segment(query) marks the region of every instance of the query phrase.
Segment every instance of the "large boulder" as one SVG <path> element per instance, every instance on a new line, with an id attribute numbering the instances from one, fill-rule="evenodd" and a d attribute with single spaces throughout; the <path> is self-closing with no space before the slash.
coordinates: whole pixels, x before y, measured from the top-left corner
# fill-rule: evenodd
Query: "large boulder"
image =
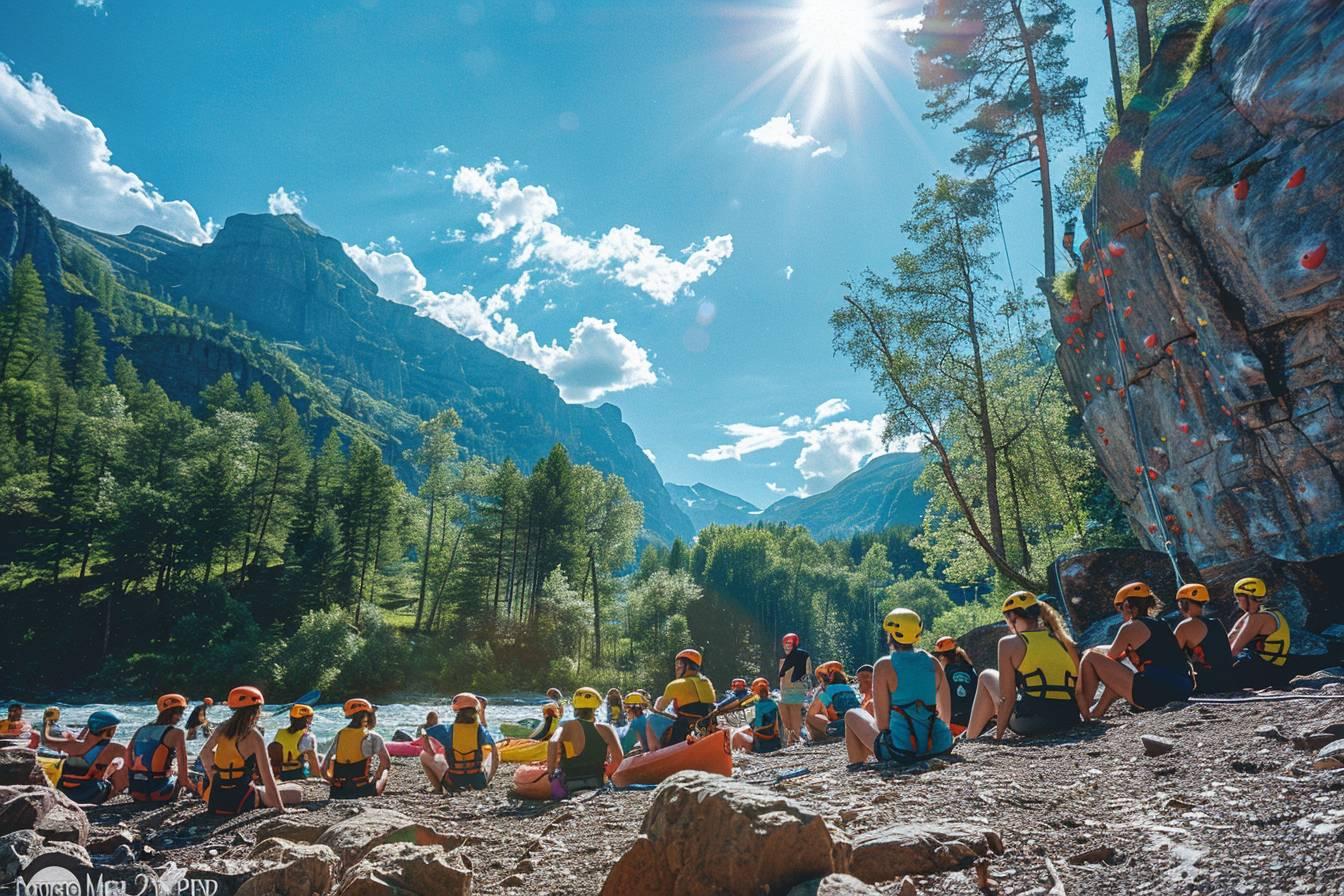
<path id="1" fill-rule="evenodd" d="M 339 858 L 343 867 L 348 867 L 356 863 L 375 841 L 393 831 L 407 827 L 414 823 L 411 818 L 399 812 L 385 809 L 368 809 L 330 826 L 317 838 L 316 843 L 331 848 Z"/>
<path id="2" fill-rule="evenodd" d="M 0 887 L 12 882 L 28 860 L 41 849 L 43 842 L 41 836 L 31 830 L 18 830 L 0 837 Z"/>
<path id="3" fill-rule="evenodd" d="M 999 842 L 998 835 L 981 827 L 952 823 L 914 823 L 894 825 L 860 835 L 854 840 L 849 872 L 854 876 L 869 883 L 896 880 L 904 876 L 940 873 L 968 866 L 977 858 L 989 854 L 992 843 Z"/>
<path id="4" fill-rule="evenodd" d="M 27 748 L 8 745 L 0 747 L 0 786 L 44 785 L 47 779 L 36 761 L 36 751 Z"/>
<path id="5" fill-rule="evenodd" d="M 375 847 L 365 857 L 346 872 L 336 896 L 470 896 L 472 883 L 472 867 L 463 852 L 450 852 L 437 845 L 422 846 L 410 843 L 390 843 Z"/>
<path id="6" fill-rule="evenodd" d="M 805 882 L 797 885 L 788 891 L 787 896 L 879 896 L 879 891 L 868 884 L 848 874 L 832 874 L 820 879 Z"/>
<path id="7" fill-rule="evenodd" d="M 73 842 L 83 846 L 88 842 L 89 822 L 82 809 L 61 792 L 44 785 L 0 786 L 0 834 L 31 828 L 48 840 Z"/>
<path id="8" fill-rule="evenodd" d="M 274 837 L 297 843 L 315 843 L 330 826 L 331 822 L 314 819 L 304 814 L 286 814 L 268 820 L 257 826 L 255 834 L 259 841 Z"/>
<path id="9" fill-rule="evenodd" d="M 850 845 L 845 835 L 831 829 L 821 817 L 768 790 L 709 773 L 687 771 L 676 774 L 660 784 L 645 815 L 638 840 L 610 871 L 601 892 L 607 896 L 637 892 L 650 896 L 678 896 L 708 892 L 740 893 L 785 892 L 798 883 L 848 870 Z"/>
<path id="10" fill-rule="evenodd" d="M 236 896 L 325 896 L 337 882 L 340 869 L 340 862 L 335 852 L 329 847 L 316 844 L 295 844 L 274 839 L 266 841 L 267 848 L 253 850 L 253 858 L 266 863 L 235 891 Z"/>
<path id="11" fill-rule="evenodd" d="M 1086 631 L 1098 622 L 1107 623 L 1120 621 L 1114 606 L 1114 595 L 1122 585 L 1136 581 L 1146 582 L 1165 605 L 1172 606 L 1178 586 L 1168 556 L 1162 552 L 1127 549 L 1100 549 L 1063 555 L 1055 560 L 1049 571 L 1049 591 L 1061 599 L 1053 604 L 1069 619 L 1076 637 L 1082 639 Z M 1211 603 L 1211 611 L 1222 616 L 1235 611 L 1229 595 L 1216 596 Z M 1200 581 L 1199 571 L 1183 556 L 1180 560 L 1183 578 L 1188 581 Z"/>
<path id="12" fill-rule="evenodd" d="M 1334 0 L 1300 0 L 1288 15 L 1276 0 L 1253 0 L 1226 6 L 1206 47 L 1196 47 L 1197 28 L 1169 28 L 1105 152 L 1093 196 L 1082 214 L 1091 238 L 1079 247 L 1076 290 L 1069 303 L 1051 306 L 1058 363 L 1106 477 L 1142 543 L 1161 553 L 1168 538 L 1177 553 L 1189 556 L 1218 600 L 1230 582 L 1246 574 L 1263 577 L 1296 630 L 1340 620 L 1336 581 L 1344 553 L 1344 359 L 1344 277 L 1344 167 L 1344 26 L 1344 7 Z M 1193 51 L 1202 62 L 1182 87 L 1182 70 Z"/>

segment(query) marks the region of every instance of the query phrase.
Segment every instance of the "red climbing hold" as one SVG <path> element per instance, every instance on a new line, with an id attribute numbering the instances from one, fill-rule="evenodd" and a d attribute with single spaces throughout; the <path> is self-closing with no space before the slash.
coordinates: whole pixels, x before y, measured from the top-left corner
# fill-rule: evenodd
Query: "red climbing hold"
<path id="1" fill-rule="evenodd" d="M 1104 426 L 1097 426 L 1095 430 L 1099 433 L 1103 433 L 1106 431 L 1105 430 Z"/>
<path id="2" fill-rule="evenodd" d="M 1188 434 L 1190 430 L 1190 427 L 1188 423 L 1181 423 L 1177 426 L 1183 434 Z"/>
<path id="3" fill-rule="evenodd" d="M 1305 181 L 1306 167 L 1300 167 L 1290 177 L 1285 186 L 1286 189 L 1296 189 Z"/>
<path id="4" fill-rule="evenodd" d="M 1186 409 L 1186 401 L 1183 397 L 1179 401 L 1179 407 L 1182 411 Z"/>
<path id="5" fill-rule="evenodd" d="M 1144 340 L 1145 346 L 1150 349 L 1156 348 L 1158 345 L 1158 337 L 1154 334 L 1149 334 Z"/>
<path id="6" fill-rule="evenodd" d="M 1095 338 L 1102 341 L 1105 337 L 1105 331 L 1098 330 L 1095 334 Z"/>
<path id="7" fill-rule="evenodd" d="M 1126 353 L 1127 349 L 1126 345 L 1126 341 L 1123 337 L 1119 341 L 1119 350 L 1122 355 Z"/>
<path id="8" fill-rule="evenodd" d="M 1154 481 L 1158 478 L 1158 474 L 1156 470 L 1150 468 L 1147 472 L 1149 479 Z"/>
<path id="9" fill-rule="evenodd" d="M 1102 440 L 1104 446 L 1109 446 L 1109 438 L 1105 437 L 1104 436 Z"/>
<path id="10" fill-rule="evenodd" d="M 1306 269 L 1311 270 L 1318 268 L 1326 257 L 1327 249 L 1327 244 L 1323 242 L 1316 248 L 1304 254 L 1301 259 L 1301 266 Z"/>
<path id="11" fill-rule="evenodd" d="M 1133 288 L 1126 291 L 1126 297 L 1131 300 L 1135 298 L 1136 292 Z"/>
<path id="12" fill-rule="evenodd" d="M 1148 531 L 1154 535 L 1157 531 L 1158 527 L 1154 524 L 1150 524 L 1148 527 Z"/>
<path id="13" fill-rule="evenodd" d="M 1123 312 L 1123 317 L 1127 318 L 1132 315 L 1133 311 L 1132 306 L 1126 306 Z"/>
<path id="14" fill-rule="evenodd" d="M 1075 343 L 1073 337 L 1068 337 L 1066 340 L 1066 345 L 1071 346 Z"/>
<path id="15" fill-rule="evenodd" d="M 1114 379 L 1112 375 L 1107 375 L 1106 379 L 1106 383 L 1109 387 L 1114 385 Z"/>
<path id="16" fill-rule="evenodd" d="M 1091 401 L 1093 397 L 1092 393 L 1086 390 L 1082 393 L 1086 401 Z"/>
<path id="17" fill-rule="evenodd" d="M 1067 325 L 1077 324 L 1081 319 L 1081 314 L 1074 313 L 1065 316 L 1062 321 Z"/>
<path id="18" fill-rule="evenodd" d="M 1104 268 L 1102 272 L 1104 277 L 1109 277 L 1113 276 L 1114 272 L 1112 268 L 1106 267 L 1108 268 Z"/>
<path id="19" fill-rule="evenodd" d="M 1241 201 L 1246 199 L 1249 193 L 1249 181 L 1244 177 L 1234 184 L 1234 196 L 1236 200 Z"/>
<path id="20" fill-rule="evenodd" d="M 1111 255 L 1118 258 L 1123 256 L 1127 251 L 1123 244 L 1113 241 L 1109 244 L 1108 248 Z"/>
<path id="21" fill-rule="evenodd" d="M 1102 376 L 1098 374 L 1099 375 L 1094 375 L 1094 380 L 1096 384 L 1100 385 L 1102 382 Z"/>

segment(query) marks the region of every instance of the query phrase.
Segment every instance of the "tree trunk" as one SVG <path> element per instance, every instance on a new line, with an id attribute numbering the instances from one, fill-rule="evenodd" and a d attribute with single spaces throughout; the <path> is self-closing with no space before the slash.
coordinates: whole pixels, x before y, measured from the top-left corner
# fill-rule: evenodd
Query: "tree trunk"
<path id="1" fill-rule="evenodd" d="M 1136 33 L 1138 49 L 1138 59 L 1140 71 L 1146 70 L 1152 62 L 1152 42 L 1148 12 L 1148 0 L 1128 0 L 1135 16 Z"/>
<path id="2" fill-rule="evenodd" d="M 1050 165 L 1050 158 L 1044 120 L 1044 103 L 1035 64 L 1033 41 L 1022 12 L 1020 0 L 1013 0 L 1012 6 L 1019 29 L 1030 90 L 1033 121 L 1036 129 L 1036 143 L 1039 161 L 1041 200 L 1043 220 L 1043 276 L 1038 279 L 1038 287 L 1048 302 L 1052 297 L 1054 279 L 1056 271 L 1054 252 L 1055 243 Z"/>
<path id="3" fill-rule="evenodd" d="M 420 631 L 425 608 L 432 541 L 435 510 L 435 494 L 432 489 L 429 498 L 427 524 L 424 551 L 421 567 L 421 576 L 415 621 L 412 628 L 413 634 Z"/>
<path id="4" fill-rule="evenodd" d="M 1124 103 L 1120 72 L 1118 62 L 1117 45 L 1112 8 L 1112 0 L 1102 0 L 1102 4 L 1106 23 L 1106 35 L 1108 46 L 1116 120 L 1118 124 L 1124 109 Z"/>
<path id="5" fill-rule="evenodd" d="M 594 551 L 590 545 L 589 552 L 589 571 L 591 575 L 593 590 L 594 627 L 594 657 L 593 668 L 600 668 L 602 660 L 601 651 L 602 644 L 601 639 L 601 617 L 600 592 Z"/>

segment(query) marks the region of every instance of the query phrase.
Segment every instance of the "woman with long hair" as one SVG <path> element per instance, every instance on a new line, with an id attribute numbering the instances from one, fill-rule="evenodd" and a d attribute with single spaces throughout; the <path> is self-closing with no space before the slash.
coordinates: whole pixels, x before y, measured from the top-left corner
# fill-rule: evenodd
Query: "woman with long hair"
<path id="1" fill-rule="evenodd" d="M 809 653 L 800 647 L 799 635 L 789 632 L 782 639 L 783 656 L 779 658 L 778 677 L 780 698 L 779 703 L 780 717 L 784 730 L 786 746 L 801 741 L 804 708 L 807 702 L 808 680 L 813 672 Z"/>
<path id="2" fill-rule="evenodd" d="M 1157 608 L 1156 596 L 1145 582 L 1132 582 L 1118 590 L 1113 603 L 1124 620 L 1110 646 L 1090 648 L 1083 656 L 1079 669 L 1079 685 L 1076 691 L 1077 705 L 1084 720 L 1097 720 L 1103 717 L 1115 699 L 1123 697 L 1132 707 L 1142 710 L 1154 709 L 1172 702 L 1187 700 L 1194 688 L 1190 666 L 1170 627 L 1164 621 L 1150 617 Z M 1099 684 L 1105 686 L 1099 699 L 1092 705 Z"/>
<path id="3" fill-rule="evenodd" d="M 199 758 L 204 772 L 204 782 L 201 795 L 211 813 L 219 815 L 234 815 L 260 807 L 276 808 L 299 803 L 303 796 L 299 784 L 278 784 L 272 771 L 265 744 L 257 724 L 265 699 L 256 687 L 240 686 L 230 692 L 227 703 L 233 714 L 214 729 L 201 750 Z M 262 780 L 260 789 L 254 782 L 256 775 Z"/>
<path id="4" fill-rule="evenodd" d="M 154 722 L 140 727 L 133 734 L 127 749 L 129 760 L 129 794 L 135 802 L 165 802 L 173 800 L 181 789 L 190 785 L 184 731 L 176 726 L 182 719 L 188 705 L 185 697 L 179 693 L 162 694 L 156 701 L 157 716 Z"/>
<path id="5" fill-rule="evenodd" d="M 978 674 L 970 657 L 951 636 L 943 636 L 936 640 L 933 654 L 943 666 L 951 690 L 952 714 L 949 724 L 954 734 L 960 734 L 968 725 L 977 687 Z"/>
<path id="6" fill-rule="evenodd" d="M 351 698 L 344 705 L 344 714 L 348 721 L 347 726 L 338 732 L 323 762 L 331 789 L 331 798 L 353 798 L 382 795 L 389 779 L 391 759 L 382 736 L 373 730 L 376 723 L 376 708 L 363 698 Z"/>
<path id="7" fill-rule="evenodd" d="M 837 661 L 827 661 L 816 668 L 816 675 L 822 686 L 808 708 L 805 721 L 810 739 L 815 742 L 828 738 L 839 738 L 844 736 L 846 714 L 849 710 L 862 707 L 861 698 L 850 683 L 841 663 Z"/>
<path id="8" fill-rule="evenodd" d="M 980 736 L 992 720 L 996 722 L 995 739 L 1001 739 L 1007 730 L 1023 736 L 1040 735 L 1069 728 L 1079 722 L 1076 688 L 1079 657 L 1077 648 L 1058 613 L 1030 592 L 1020 591 L 1012 594 L 1003 602 L 1002 611 L 1010 632 L 998 642 L 998 669 L 985 669 L 979 674 L 973 702 L 965 733 L 968 740 Z"/>

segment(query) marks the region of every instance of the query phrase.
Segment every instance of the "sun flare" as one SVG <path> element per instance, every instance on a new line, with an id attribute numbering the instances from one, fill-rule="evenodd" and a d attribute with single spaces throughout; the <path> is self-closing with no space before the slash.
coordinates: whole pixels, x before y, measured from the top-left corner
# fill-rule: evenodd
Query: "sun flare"
<path id="1" fill-rule="evenodd" d="M 873 41 L 879 22 L 871 3 L 866 0 L 804 0 L 798 11 L 797 34 L 799 42 L 810 58 L 818 63 L 827 64 L 855 59 L 864 53 Z"/>

